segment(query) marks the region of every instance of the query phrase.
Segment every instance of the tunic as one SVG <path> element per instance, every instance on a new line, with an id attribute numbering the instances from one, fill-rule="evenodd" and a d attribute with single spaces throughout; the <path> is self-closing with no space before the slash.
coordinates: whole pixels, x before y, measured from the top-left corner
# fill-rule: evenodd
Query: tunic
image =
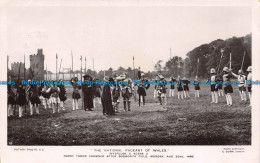
<path id="1" fill-rule="evenodd" d="M 32 105 L 36 104 L 37 104 L 37 105 L 41 103 L 40 99 L 39 98 L 39 90 L 37 85 L 32 85 L 30 89 L 29 88 L 30 94 L 30 99 L 29 97 L 31 104 L 34 104 Z"/>
<path id="2" fill-rule="evenodd" d="M 81 97 L 79 92 L 79 88 L 80 89 L 82 88 L 78 85 L 77 81 L 75 84 L 74 82 L 72 86 L 73 88 L 72 98 L 75 99 L 80 99 Z"/>
<path id="3" fill-rule="evenodd" d="M 65 86 L 63 85 L 58 85 L 58 86 L 60 90 L 59 96 L 60 100 L 61 101 L 65 101 L 67 99 L 66 90 Z"/>
<path id="4" fill-rule="evenodd" d="M 15 103 L 15 94 L 11 88 L 10 84 L 9 86 L 8 84 L 8 104 L 14 105 Z"/>
<path id="5" fill-rule="evenodd" d="M 21 86 L 19 87 L 18 88 L 18 93 L 17 104 L 20 106 L 24 106 L 26 103 L 25 89 Z"/>
<path id="6" fill-rule="evenodd" d="M 225 94 L 232 93 L 233 93 L 233 89 L 230 82 L 231 74 L 227 73 L 229 74 L 224 74 L 223 77 L 223 82 L 224 80 L 223 86 L 224 84 L 224 90 Z"/>

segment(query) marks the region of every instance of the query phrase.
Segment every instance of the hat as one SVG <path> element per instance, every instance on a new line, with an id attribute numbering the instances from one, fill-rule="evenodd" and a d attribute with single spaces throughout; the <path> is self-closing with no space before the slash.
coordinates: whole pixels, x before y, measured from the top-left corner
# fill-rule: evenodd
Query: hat
<path id="1" fill-rule="evenodd" d="M 146 74 L 142 73 L 141 72 L 141 76 L 144 76 Z"/>
<path id="2" fill-rule="evenodd" d="M 252 72 L 252 66 L 249 66 L 247 69 L 247 71 Z"/>
<path id="3" fill-rule="evenodd" d="M 121 75 L 117 77 L 114 79 L 118 81 L 123 80 L 122 76 Z"/>
<path id="4" fill-rule="evenodd" d="M 211 68 L 210 73 L 216 73 L 216 70 L 213 68 Z"/>
<path id="5" fill-rule="evenodd" d="M 111 76 L 109 79 L 109 82 L 114 82 L 114 80 Z"/>
<path id="6" fill-rule="evenodd" d="M 84 79 L 89 78 L 91 77 L 87 74 L 83 76 Z"/>
<path id="7" fill-rule="evenodd" d="M 223 71 L 228 72 L 229 72 L 229 71 L 228 67 L 224 67 L 223 70 Z"/>
<path id="8" fill-rule="evenodd" d="M 161 75 L 159 75 L 160 80 L 161 79 L 163 79 L 165 78 Z"/>

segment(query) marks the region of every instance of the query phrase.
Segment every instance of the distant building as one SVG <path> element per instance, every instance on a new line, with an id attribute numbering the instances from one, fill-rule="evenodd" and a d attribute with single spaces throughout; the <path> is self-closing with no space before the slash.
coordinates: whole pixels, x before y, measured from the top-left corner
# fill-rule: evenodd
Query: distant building
<path id="1" fill-rule="evenodd" d="M 38 49 L 37 54 L 30 55 L 30 67 L 32 74 L 33 72 L 32 76 L 33 75 L 35 80 L 44 80 L 44 58 L 43 51 L 42 49 Z"/>
<path id="2" fill-rule="evenodd" d="M 20 62 L 13 62 L 15 63 L 11 63 L 11 71 L 13 71 L 13 73 L 16 77 L 17 76 L 19 75 L 19 69 L 20 67 L 20 77 L 23 77 L 24 75 L 24 65 L 25 67 L 24 63 Z"/>

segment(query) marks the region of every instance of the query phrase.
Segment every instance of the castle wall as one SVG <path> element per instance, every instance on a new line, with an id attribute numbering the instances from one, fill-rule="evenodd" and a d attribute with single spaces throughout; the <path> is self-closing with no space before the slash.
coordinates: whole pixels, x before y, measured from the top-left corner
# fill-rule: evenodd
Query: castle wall
<path id="1" fill-rule="evenodd" d="M 31 55 L 30 56 L 30 68 L 33 72 L 33 77 L 34 75 L 35 80 L 44 80 L 44 57 L 42 49 L 38 49 L 38 51 L 36 55 L 35 54 Z"/>

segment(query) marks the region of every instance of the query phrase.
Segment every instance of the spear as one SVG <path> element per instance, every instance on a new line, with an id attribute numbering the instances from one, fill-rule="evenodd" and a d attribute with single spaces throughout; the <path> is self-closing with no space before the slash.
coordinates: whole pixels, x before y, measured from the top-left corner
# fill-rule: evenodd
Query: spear
<path id="1" fill-rule="evenodd" d="M 134 55 L 133 57 L 133 63 L 134 75 L 133 74 L 134 78 L 134 83 L 135 81 L 135 70 L 134 59 Z M 136 93 L 134 89 L 134 97 L 136 103 L 136 94 L 135 93 Z"/>
<path id="2" fill-rule="evenodd" d="M 84 72 L 86 75 L 86 56 L 85 59 L 85 68 Z"/>
<path id="3" fill-rule="evenodd" d="M 199 57 L 198 59 L 197 68 L 196 77 L 198 75 L 198 71 L 199 61 Z"/>
<path id="4" fill-rule="evenodd" d="M 82 82 L 82 54 L 80 58 L 80 61 L 81 61 L 80 75 L 81 74 L 81 82 Z M 83 101 L 84 99 L 82 98 L 81 102 L 82 101 L 82 110 L 83 110 Z M 83 91 L 82 91 L 82 94 L 83 94 Z M 83 89 L 82 90 L 83 90 Z"/>
<path id="5" fill-rule="evenodd" d="M 72 68 L 73 78 L 74 78 L 73 65 L 73 58 L 72 49 L 71 51 L 72 63 Z"/>
<path id="6" fill-rule="evenodd" d="M 16 100 L 17 98 L 18 90 L 19 86 L 20 74 L 21 64 L 21 60 L 19 63 L 18 79 L 17 85 L 16 96 Z M 16 108 L 16 102 L 15 105 L 14 114 L 15 116 Z"/>
<path id="7" fill-rule="evenodd" d="M 92 56 L 93 66 L 93 70 L 94 76 L 95 78 L 95 74 L 94 65 L 94 58 Z"/>
<path id="8" fill-rule="evenodd" d="M 245 56 L 245 52 L 244 50 L 243 61 L 242 59 L 241 71 L 243 68 L 244 60 Z"/>
<path id="9" fill-rule="evenodd" d="M 56 52 L 56 81 L 58 81 L 58 56 Z"/>
<path id="10" fill-rule="evenodd" d="M 25 62 L 25 53 L 24 55 L 24 79 L 26 82 L 26 75 Z M 26 114 L 27 105 L 26 103 L 25 108 L 25 112 Z"/>
<path id="11" fill-rule="evenodd" d="M 62 62 L 62 57 L 61 59 L 59 71 L 59 75 L 60 75 L 61 66 Z M 60 77 L 61 76 L 59 76 L 59 77 Z"/>
<path id="12" fill-rule="evenodd" d="M 231 70 L 231 62 L 232 54 L 230 52 L 230 63 L 229 67 L 230 65 L 229 69 Z"/>
<path id="13" fill-rule="evenodd" d="M 220 59 L 219 66 L 218 64 L 217 76 L 218 74 L 221 62 L 223 55 L 223 49 L 221 49 L 221 54 L 222 52 Z"/>

